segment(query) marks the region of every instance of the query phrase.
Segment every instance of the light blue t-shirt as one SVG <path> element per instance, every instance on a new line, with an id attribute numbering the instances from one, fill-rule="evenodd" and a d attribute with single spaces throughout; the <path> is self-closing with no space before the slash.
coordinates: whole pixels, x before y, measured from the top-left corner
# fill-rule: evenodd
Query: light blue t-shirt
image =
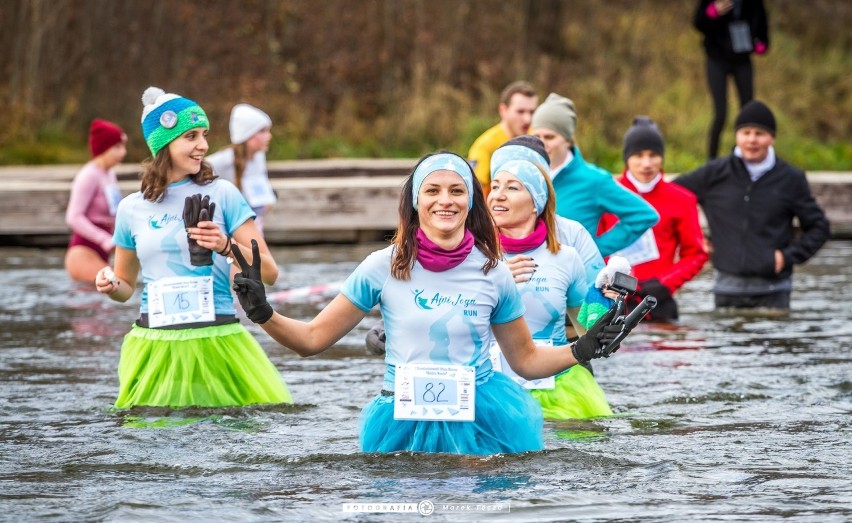
<path id="1" fill-rule="evenodd" d="M 379 304 L 386 329 L 386 351 L 385 360 L 388 366 L 384 382 L 385 390 L 394 390 L 394 365 L 409 363 L 433 363 L 472 366 L 476 368 L 477 380 L 491 374 L 489 351 L 492 339 L 491 324 L 507 323 L 523 316 L 524 307 L 508 267 L 500 263 L 486 275 L 481 270 L 487 259 L 476 247 L 460 265 L 442 272 L 432 272 L 415 263 L 408 281 L 397 280 L 390 275 L 391 259 L 394 247 L 390 246 L 368 256 L 344 282 L 340 292 L 359 308 L 366 312 Z"/>
<path id="2" fill-rule="evenodd" d="M 586 280 L 589 285 L 593 285 L 598 274 L 606 265 L 596 244 L 590 233 L 577 221 L 559 216 L 556 217 L 557 238 L 560 244 L 575 248 L 581 259 L 586 272 Z"/>
<path id="3" fill-rule="evenodd" d="M 142 280 L 145 284 L 141 296 L 141 313 L 148 313 L 147 284 L 166 277 L 182 276 L 213 276 L 213 288 L 216 314 L 235 314 L 234 299 L 231 292 L 230 269 L 225 257 L 213 254 L 213 265 L 198 267 L 191 265 L 183 216 L 185 198 L 195 194 L 208 195 L 216 205 L 212 219 L 227 234 L 232 235 L 244 222 L 256 216 L 234 184 L 216 179 L 208 185 L 198 185 L 188 178 L 169 185 L 162 202 L 152 202 L 144 199 L 141 192 L 130 194 L 121 201 L 118 207 L 113 242 L 118 247 L 135 251 L 140 263 Z"/>
<path id="4" fill-rule="evenodd" d="M 551 340 L 554 345 L 564 345 L 568 342 L 565 328 L 566 308 L 571 307 L 581 307 L 588 289 L 585 272 L 579 255 L 574 248 L 562 245 L 558 253 L 554 254 L 548 250 L 546 242 L 537 248 L 524 254 L 533 258 L 538 266 L 529 281 L 517 285 L 526 309 L 525 319 L 534 340 Z"/>

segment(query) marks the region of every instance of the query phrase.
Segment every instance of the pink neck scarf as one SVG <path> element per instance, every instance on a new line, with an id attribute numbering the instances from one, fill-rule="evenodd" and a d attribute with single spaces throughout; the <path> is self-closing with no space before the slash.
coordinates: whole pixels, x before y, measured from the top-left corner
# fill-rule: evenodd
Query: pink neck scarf
<path id="1" fill-rule="evenodd" d="M 538 218 L 535 229 L 529 236 L 522 238 L 511 238 L 499 233 L 499 240 L 504 251 L 510 254 L 517 254 L 530 251 L 536 248 L 546 241 L 547 235 L 547 229 L 543 220 Z"/>
<path id="2" fill-rule="evenodd" d="M 433 272 L 441 272 L 454 268 L 464 261 L 470 253 L 475 243 L 472 233 L 466 229 L 462 241 L 458 246 L 451 250 L 443 249 L 427 238 L 426 234 L 422 230 L 418 228 L 416 238 L 418 243 L 417 254 L 417 259 L 424 268 Z"/>

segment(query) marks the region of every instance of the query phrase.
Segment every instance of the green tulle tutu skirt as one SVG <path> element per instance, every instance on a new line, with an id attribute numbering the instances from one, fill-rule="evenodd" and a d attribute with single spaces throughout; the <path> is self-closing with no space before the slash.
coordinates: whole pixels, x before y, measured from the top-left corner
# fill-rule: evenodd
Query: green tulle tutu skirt
<path id="1" fill-rule="evenodd" d="M 555 387 L 551 389 L 536 389 L 530 391 L 541 405 L 545 419 L 583 419 L 613 415 L 604 393 L 588 369 L 580 365 L 575 365 L 555 378 Z"/>
<path id="2" fill-rule="evenodd" d="M 135 325 L 124 338 L 118 370 L 119 380 L 119 393 L 115 405 L 118 409 L 139 406 L 188 407 L 228 407 L 258 404 L 291 403 L 292 399 L 284 381 L 260 345 L 242 325 L 235 323 L 194 329 L 170 330 L 144 328 Z"/>

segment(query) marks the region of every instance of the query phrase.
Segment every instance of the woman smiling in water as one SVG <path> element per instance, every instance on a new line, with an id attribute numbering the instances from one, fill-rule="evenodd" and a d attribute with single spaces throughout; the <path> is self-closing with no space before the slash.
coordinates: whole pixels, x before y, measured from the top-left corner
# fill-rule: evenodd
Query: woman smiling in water
<path id="1" fill-rule="evenodd" d="M 601 355 L 600 348 L 616 335 L 605 317 L 571 346 L 535 348 L 525 321 L 523 303 L 508 268 L 500 260 L 502 252 L 480 188 L 469 165 L 460 156 L 444 152 L 424 157 L 408 176 L 400 197 L 398 226 L 392 245 L 368 256 L 345 282 L 339 295 L 311 321 L 303 322 L 275 313 L 266 299 L 259 266 L 245 262 L 236 248 L 234 253 L 243 270 L 234 280 L 238 298 L 249 316 L 278 342 L 305 357 L 323 352 L 356 326 L 374 306 L 379 305 L 387 326 L 386 369 L 382 391 L 362 410 L 360 437 L 362 450 L 370 452 L 414 451 L 483 454 L 539 450 L 543 448 L 541 408 L 527 392 L 502 373 L 494 373 L 488 351 L 494 337 L 499 342 L 510 365 L 527 380 L 551 376 L 575 364 Z"/>
<path id="2" fill-rule="evenodd" d="M 218 407 L 268 403 L 290 403 L 290 395 L 277 370 L 249 332 L 236 320 L 227 255 L 241 243 L 258 245 L 252 261 L 263 266 L 265 282 L 274 283 L 279 272 L 254 222 L 254 214 L 238 190 L 228 182 L 217 180 L 204 158 L 209 146 L 206 137 L 209 124 L 204 110 L 194 101 L 151 87 L 143 95 L 142 129 L 152 155 L 143 173 L 140 191 L 126 197 L 118 206 L 114 239 L 116 247 L 115 266 L 102 268 L 94 279 L 98 290 L 116 301 L 125 302 L 133 296 L 140 271 L 143 284 L 140 316 L 124 339 L 119 366 L 119 392 L 115 407 L 126 408 L 138 405 L 178 407 L 193 406 Z"/>
<path id="3" fill-rule="evenodd" d="M 497 226 L 501 245 L 507 257 L 523 256 L 535 263 L 534 272 L 517 284 L 526 310 L 525 318 L 537 345 L 567 345 L 566 315 L 580 334 L 586 331 L 577 318 L 588 288 L 581 257 L 574 248 L 560 244 L 557 237 L 554 192 L 548 176 L 535 164 L 526 160 L 509 160 L 495 166 L 488 198 L 488 206 Z M 518 377 L 496 346 L 492 351 L 492 359 L 501 370 L 529 389 L 542 406 L 545 418 L 586 418 L 613 414 L 603 393 L 590 371 L 581 365 L 572 366 L 555 377 L 542 380 L 528 381 Z"/>

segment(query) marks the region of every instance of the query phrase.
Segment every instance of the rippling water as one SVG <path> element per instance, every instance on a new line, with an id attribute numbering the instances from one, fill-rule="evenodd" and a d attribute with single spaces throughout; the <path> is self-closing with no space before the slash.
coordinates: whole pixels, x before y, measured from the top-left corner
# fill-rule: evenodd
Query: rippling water
<path id="1" fill-rule="evenodd" d="M 709 271 L 680 291 L 682 321 L 675 329 L 642 325 L 614 357 L 595 364 L 596 375 L 617 415 L 598 421 L 546 423 L 546 451 L 522 455 L 479 457 L 360 453 L 357 436 L 359 411 L 380 388 L 383 363 L 363 350 L 363 337 L 372 317 L 324 355 L 303 359 L 277 346 L 261 330 L 251 326 L 289 384 L 296 405 L 285 407 L 171 411 L 163 409 L 113 410 L 120 343 L 138 310 L 138 298 L 120 305 L 70 282 L 63 271 L 61 250 L 0 249 L 0 520 L 17 521 L 309 521 L 313 520 L 394 521 L 400 520 L 621 521 L 747 520 L 848 521 L 852 516 L 852 410 L 851 241 L 832 241 L 796 275 L 791 315 L 780 317 L 713 312 Z M 275 249 L 283 273 L 274 290 L 342 280 L 375 245 Z M 409 507 L 422 501 L 432 501 L 434 514 L 343 513 L 343 503 L 387 503 L 386 508 Z M 330 296 L 317 294 L 277 307 L 291 316 L 309 318 Z M 500 505 L 503 512 L 476 511 L 478 505 Z"/>

